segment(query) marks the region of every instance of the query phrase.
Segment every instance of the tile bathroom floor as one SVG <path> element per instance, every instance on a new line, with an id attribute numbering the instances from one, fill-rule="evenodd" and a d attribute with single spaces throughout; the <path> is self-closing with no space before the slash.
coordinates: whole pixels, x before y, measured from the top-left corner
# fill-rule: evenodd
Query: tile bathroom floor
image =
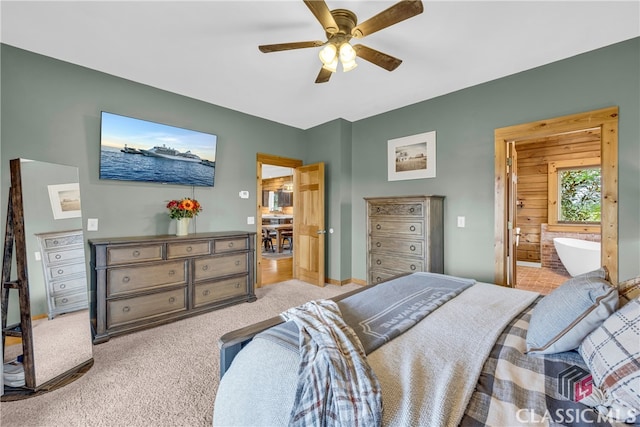
<path id="1" fill-rule="evenodd" d="M 550 269 L 524 266 L 517 266 L 516 284 L 515 288 L 533 291 L 546 295 L 570 278 L 570 275 L 566 274 L 562 274 Z"/>

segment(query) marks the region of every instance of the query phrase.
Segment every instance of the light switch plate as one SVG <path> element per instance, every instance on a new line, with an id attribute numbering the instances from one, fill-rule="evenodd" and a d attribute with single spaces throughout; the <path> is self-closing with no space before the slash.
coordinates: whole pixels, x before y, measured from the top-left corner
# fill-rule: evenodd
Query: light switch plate
<path id="1" fill-rule="evenodd" d="M 465 226 L 465 217 L 463 216 L 458 216 L 457 219 L 457 227 L 462 228 L 466 227 Z"/>
<path id="2" fill-rule="evenodd" d="M 88 218 L 87 221 L 87 231 L 98 231 L 98 219 L 96 218 Z"/>
<path id="3" fill-rule="evenodd" d="M 244 199 L 248 199 L 249 197 L 249 191 L 243 190 L 239 192 L 239 197 Z"/>
<path id="4" fill-rule="evenodd" d="M 255 223 L 255 217 L 251 216 L 249 217 L 247 217 L 247 224 L 250 225 Z"/>

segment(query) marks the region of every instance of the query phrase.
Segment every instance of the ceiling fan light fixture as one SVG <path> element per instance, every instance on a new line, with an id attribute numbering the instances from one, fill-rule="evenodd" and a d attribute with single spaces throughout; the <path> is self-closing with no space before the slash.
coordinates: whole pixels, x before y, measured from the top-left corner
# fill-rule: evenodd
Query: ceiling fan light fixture
<path id="1" fill-rule="evenodd" d="M 332 72 L 336 72 L 337 71 L 338 63 L 338 58 L 336 55 L 333 60 L 329 63 L 323 64 L 322 68 Z"/>
<path id="2" fill-rule="evenodd" d="M 319 57 L 322 63 L 326 66 L 333 63 L 333 62 L 337 62 L 337 49 L 335 45 L 331 43 L 327 43 L 319 52 Z"/>
<path id="3" fill-rule="evenodd" d="M 342 62 L 342 64 L 343 72 L 347 72 L 352 70 L 357 67 L 358 64 L 354 61 L 356 60 L 352 60 L 348 62 Z"/>
<path id="4" fill-rule="evenodd" d="M 340 60 L 343 64 L 355 61 L 356 55 L 356 53 L 353 47 L 347 42 L 341 44 L 339 51 Z"/>

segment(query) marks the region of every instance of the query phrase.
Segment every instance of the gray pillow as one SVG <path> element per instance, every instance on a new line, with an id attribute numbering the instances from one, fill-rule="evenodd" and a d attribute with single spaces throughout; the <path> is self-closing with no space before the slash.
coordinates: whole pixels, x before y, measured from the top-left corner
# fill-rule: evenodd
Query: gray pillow
<path id="1" fill-rule="evenodd" d="M 608 275 L 606 267 L 571 278 L 540 301 L 532 313 L 526 340 L 527 352 L 533 354 L 550 354 L 577 349 L 586 336 L 601 325 L 616 309 L 618 302 L 618 290 L 607 281 Z"/>

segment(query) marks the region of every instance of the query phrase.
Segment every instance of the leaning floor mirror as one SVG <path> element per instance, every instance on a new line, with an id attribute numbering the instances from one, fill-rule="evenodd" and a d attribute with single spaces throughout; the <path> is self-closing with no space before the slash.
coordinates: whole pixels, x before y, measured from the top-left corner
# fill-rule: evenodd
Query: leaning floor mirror
<path id="1" fill-rule="evenodd" d="M 24 369 L 24 384 L 21 384 L 19 370 L 15 376 L 15 382 L 5 382 L 3 400 L 11 400 L 10 396 L 29 395 L 61 386 L 76 378 L 93 364 L 85 254 L 85 241 L 83 236 L 78 171 L 76 167 L 15 158 L 11 163 L 11 184 L 3 265 L 3 340 L 5 372 L 9 363 Z"/>

